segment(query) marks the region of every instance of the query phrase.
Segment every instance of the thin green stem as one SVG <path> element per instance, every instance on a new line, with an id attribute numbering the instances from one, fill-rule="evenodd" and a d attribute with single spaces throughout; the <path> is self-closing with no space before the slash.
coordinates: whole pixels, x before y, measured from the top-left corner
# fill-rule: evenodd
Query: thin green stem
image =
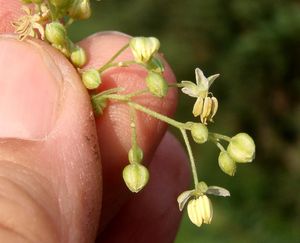
<path id="1" fill-rule="evenodd" d="M 216 133 L 209 133 L 209 134 L 211 137 L 216 139 L 219 140 L 219 139 L 224 140 L 228 142 L 232 141 L 230 140 L 232 139 L 228 136 Z"/>
<path id="2" fill-rule="evenodd" d="M 137 146 L 137 140 L 136 125 L 136 113 L 134 108 L 131 108 L 130 110 L 131 124 L 130 124 L 132 132 L 132 147 L 133 147 Z"/>
<path id="3" fill-rule="evenodd" d="M 192 171 L 193 179 L 195 187 L 196 189 L 199 181 L 198 178 L 197 171 L 194 158 L 192 151 L 187 134 L 185 129 L 180 129 L 181 132 L 187 149 L 190 161 L 190 163 Z"/>
<path id="4" fill-rule="evenodd" d="M 115 53 L 116 54 L 112 56 L 103 66 L 98 69 L 98 70 L 100 73 L 107 69 L 107 67 L 109 67 L 111 63 L 113 63 L 114 60 L 124 51 L 129 47 L 129 43 L 125 45 L 120 49 L 120 50 Z"/>
<path id="5" fill-rule="evenodd" d="M 185 124 L 177 121 L 173 119 L 156 112 L 137 103 L 131 101 L 127 101 L 128 105 L 134 108 L 155 118 L 162 121 L 179 129 L 185 129 Z"/>
<path id="6" fill-rule="evenodd" d="M 103 66 L 97 71 L 102 72 L 103 72 L 108 69 L 114 67 L 126 67 L 133 64 L 139 64 L 137 63 L 136 62 L 132 60 L 133 61 L 129 60 L 131 61 L 117 62 L 113 62 L 109 64 Z"/>

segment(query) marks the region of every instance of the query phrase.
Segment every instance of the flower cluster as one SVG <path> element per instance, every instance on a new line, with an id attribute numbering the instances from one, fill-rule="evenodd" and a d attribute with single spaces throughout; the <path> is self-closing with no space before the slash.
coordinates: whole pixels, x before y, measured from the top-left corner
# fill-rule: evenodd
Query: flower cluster
<path id="1" fill-rule="evenodd" d="M 123 179 L 129 190 L 135 193 L 139 192 L 147 185 L 150 176 L 148 170 L 143 164 L 143 149 L 138 145 L 136 126 L 136 111 L 140 111 L 179 129 L 182 135 L 188 153 L 194 185 L 193 189 L 181 193 L 177 199 L 180 211 L 187 205 L 188 215 L 192 223 L 199 227 L 203 224 L 210 224 L 213 216 L 213 207 L 208 195 L 213 195 L 226 197 L 231 195 L 225 188 L 214 186 L 207 186 L 205 182 L 199 182 L 196 164 L 188 134 L 198 145 L 209 141 L 214 143 L 220 150 L 218 161 L 220 169 L 227 174 L 233 176 L 236 171 L 236 163 L 247 163 L 252 162 L 255 156 L 255 144 L 252 138 L 246 133 L 240 133 L 231 137 L 209 131 L 208 123 L 213 121 L 218 109 L 218 101 L 209 90 L 214 81 L 218 78 L 219 74 L 206 77 L 200 68 L 196 68 L 195 72 L 196 78 L 196 83 L 189 81 L 183 81 L 177 84 L 168 84 L 164 77 L 164 65 L 159 55 L 160 41 L 154 37 L 134 37 L 111 57 L 107 62 L 100 67 L 81 71 L 87 60 L 85 50 L 72 42 L 68 36 L 67 29 L 75 20 L 80 20 L 89 18 L 91 14 L 90 0 L 21 0 L 25 4 L 31 4 L 30 7 L 23 5 L 24 16 L 13 23 L 20 40 L 30 37 L 39 38 L 46 41 L 65 55 L 76 68 L 84 85 L 88 90 L 92 90 L 91 99 L 95 115 L 101 115 L 106 107 L 108 99 L 126 103 L 130 109 L 132 140 L 131 148 L 128 152 L 128 163 L 123 170 Z M 195 117 L 199 117 L 197 121 L 180 122 L 152 110 L 135 102 L 133 98 L 145 93 L 149 93 L 158 98 L 164 98 L 170 88 L 181 88 L 182 92 L 196 99 L 192 112 Z M 116 67 L 127 67 L 131 65 L 140 65 L 147 73 L 145 83 L 147 88 L 139 91 L 127 94 L 119 94 L 123 87 L 109 89 L 97 94 L 97 89 L 102 83 L 102 75 L 106 70 Z M 120 62 L 116 61 L 117 57 L 129 48 L 134 59 Z M 228 142 L 227 149 L 223 147 L 222 142 Z"/>

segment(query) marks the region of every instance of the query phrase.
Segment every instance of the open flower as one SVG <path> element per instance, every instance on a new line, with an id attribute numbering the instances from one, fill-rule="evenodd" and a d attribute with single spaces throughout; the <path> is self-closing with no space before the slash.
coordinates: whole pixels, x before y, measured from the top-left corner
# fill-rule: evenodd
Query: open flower
<path id="1" fill-rule="evenodd" d="M 196 80 L 196 84 L 190 81 L 182 81 L 181 83 L 183 87 L 182 92 L 192 97 L 197 98 L 192 111 L 195 117 L 200 116 L 202 123 L 207 124 L 207 121 L 211 121 L 216 113 L 218 108 L 218 100 L 214 97 L 209 97 L 209 89 L 212 84 L 219 76 L 219 74 L 211 75 L 207 79 L 201 70 L 202 69 L 196 68 L 195 72 Z"/>
<path id="2" fill-rule="evenodd" d="M 12 23 L 15 28 L 15 33 L 19 34 L 19 39 L 22 40 L 29 36 L 32 37 L 37 37 L 37 31 L 40 35 L 42 40 L 44 39 L 44 30 L 43 23 L 45 19 L 47 19 L 50 13 L 48 7 L 44 4 L 42 4 L 40 8 L 40 9 L 39 13 L 34 13 L 29 7 L 25 6 L 22 7 L 22 11 L 23 10 L 25 14 L 16 21 Z"/>
<path id="3" fill-rule="evenodd" d="M 207 186 L 205 182 L 199 182 L 196 189 L 183 192 L 178 196 L 177 201 L 179 205 L 179 209 L 181 212 L 188 201 L 187 212 L 188 210 L 188 215 L 192 223 L 199 227 L 204 223 L 206 224 L 210 224 L 213 216 L 213 209 L 212 204 L 210 200 L 207 195 L 209 194 L 217 196 L 225 196 L 223 197 L 230 196 L 229 191 L 223 188 L 215 186 Z"/>

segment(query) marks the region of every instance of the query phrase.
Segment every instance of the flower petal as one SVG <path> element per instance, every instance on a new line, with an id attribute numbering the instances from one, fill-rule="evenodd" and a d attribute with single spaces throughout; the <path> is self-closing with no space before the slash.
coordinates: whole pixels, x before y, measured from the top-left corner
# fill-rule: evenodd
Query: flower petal
<path id="1" fill-rule="evenodd" d="M 216 74 L 214 75 L 213 75 L 207 78 L 208 80 L 208 86 L 210 87 L 213 83 L 220 75 L 221 74 Z"/>
<path id="2" fill-rule="evenodd" d="M 179 205 L 179 210 L 182 211 L 185 205 L 190 198 L 193 194 L 196 191 L 194 190 L 187 190 L 189 191 L 185 191 L 180 194 L 177 199 L 177 201 Z"/>
<path id="3" fill-rule="evenodd" d="M 217 196 L 221 196 L 225 197 L 230 196 L 230 192 L 226 189 L 221 187 L 215 186 L 209 186 L 207 192 L 206 190 L 206 194 L 209 194 Z"/>
<path id="4" fill-rule="evenodd" d="M 196 81 L 198 88 L 204 91 L 204 90 L 208 90 L 209 86 L 209 84 L 208 80 L 205 76 L 203 72 L 200 68 L 197 68 L 195 69 Z"/>
<path id="5" fill-rule="evenodd" d="M 198 96 L 198 90 L 196 84 L 192 83 L 194 82 L 188 81 L 182 81 L 181 83 L 184 87 L 182 88 L 182 92 L 192 97 L 197 98 Z"/>

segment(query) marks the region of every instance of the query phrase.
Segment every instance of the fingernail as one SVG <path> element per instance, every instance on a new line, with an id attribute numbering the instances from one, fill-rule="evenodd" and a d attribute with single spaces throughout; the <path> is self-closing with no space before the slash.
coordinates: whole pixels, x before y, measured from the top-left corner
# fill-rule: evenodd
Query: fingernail
<path id="1" fill-rule="evenodd" d="M 59 76 L 58 68 L 54 63 L 48 54 L 36 45 L 31 44 L 27 42 L 22 42 L 10 37 L 0 37 L 0 138 L 10 138 L 27 139 L 32 140 L 45 138 L 51 131 L 57 118 L 59 106 L 62 82 Z"/>

